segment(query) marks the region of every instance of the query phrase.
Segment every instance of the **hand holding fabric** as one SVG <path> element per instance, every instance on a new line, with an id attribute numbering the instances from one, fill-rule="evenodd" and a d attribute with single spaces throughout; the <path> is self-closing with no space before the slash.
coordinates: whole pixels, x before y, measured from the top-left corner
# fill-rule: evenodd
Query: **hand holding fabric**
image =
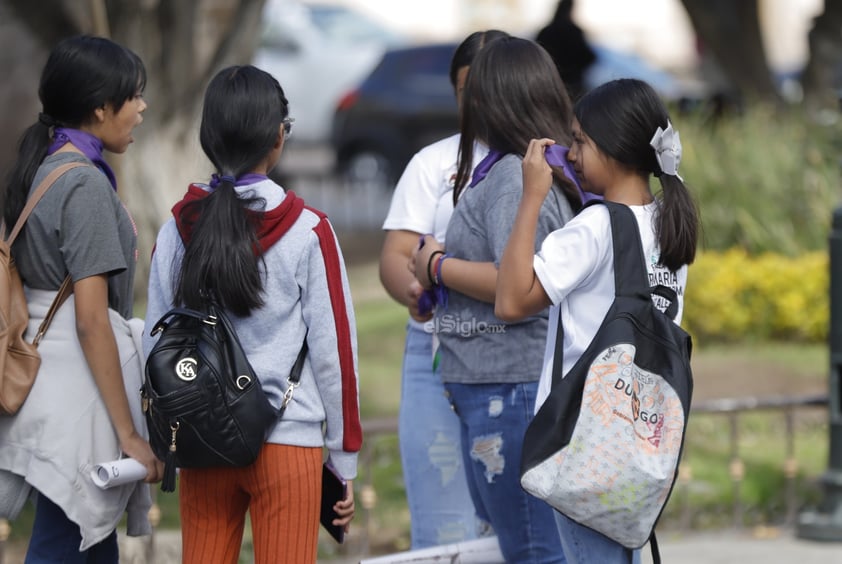
<path id="1" fill-rule="evenodd" d="M 431 273 L 427 272 L 431 257 L 434 253 L 440 254 L 444 252 L 444 246 L 431 235 L 424 235 L 417 250 L 414 254 L 414 263 L 410 269 L 414 274 L 421 286 L 425 289 L 430 289 L 433 285 L 431 278 Z"/>
<path id="2" fill-rule="evenodd" d="M 551 139 L 544 138 L 540 139 L 532 139 L 530 142 L 522 162 L 524 198 L 533 197 L 543 202 L 549 192 L 553 182 L 552 170 L 545 156 L 545 150 L 556 143 Z"/>

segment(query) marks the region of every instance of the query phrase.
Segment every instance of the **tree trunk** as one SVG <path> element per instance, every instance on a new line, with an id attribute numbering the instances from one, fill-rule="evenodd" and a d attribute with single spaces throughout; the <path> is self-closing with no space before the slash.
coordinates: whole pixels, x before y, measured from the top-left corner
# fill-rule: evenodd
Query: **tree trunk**
<path id="1" fill-rule="evenodd" d="M 747 100 L 760 100 L 781 103 L 781 98 L 773 82 L 765 55 L 760 29 L 758 14 L 758 0 L 681 0 L 703 45 L 715 58 L 723 72 L 740 95 Z"/>
<path id="2" fill-rule="evenodd" d="M 842 88 L 841 77 L 837 74 L 842 64 L 842 0 L 825 0 L 824 12 L 816 18 L 808 37 L 810 55 L 802 76 L 805 103 L 809 111 L 814 112 L 826 111 L 839 112 L 842 93 L 836 91 L 837 88 Z"/>

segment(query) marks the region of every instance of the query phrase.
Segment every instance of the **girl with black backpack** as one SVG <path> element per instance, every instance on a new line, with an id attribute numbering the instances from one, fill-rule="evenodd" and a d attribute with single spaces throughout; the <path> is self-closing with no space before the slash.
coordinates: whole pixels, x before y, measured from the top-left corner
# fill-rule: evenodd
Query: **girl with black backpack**
<path id="1" fill-rule="evenodd" d="M 178 479 L 184 564 L 238 562 L 247 511 L 251 519 L 256 562 L 302 564 L 316 561 L 321 499 L 323 447 L 336 471 L 348 482 L 347 497 L 334 506 L 339 516 L 332 524 L 347 528 L 354 514 L 353 480 L 362 439 L 357 396 L 358 387 L 354 314 L 342 256 L 333 229 L 324 214 L 305 206 L 303 200 L 267 177 L 279 159 L 292 127 L 287 100 L 279 83 L 271 75 L 252 66 L 233 66 L 220 71 L 206 88 L 199 141 L 215 171 L 208 184 L 191 184 L 184 198 L 173 207 L 173 217 L 160 229 L 151 266 L 144 349 L 149 352 L 155 340 L 148 332 L 164 314 L 177 305 L 200 311 L 209 297 L 228 314 L 249 361 L 272 405 L 278 409 L 289 386 L 287 379 L 306 338 L 309 347 L 294 396 L 251 465 L 239 467 L 182 468 Z"/>
<path id="2" fill-rule="evenodd" d="M 679 296 L 676 323 L 680 323 L 688 265 L 694 261 L 699 223 L 696 207 L 678 172 L 682 146 L 661 100 L 648 84 L 635 79 L 621 79 L 604 84 L 585 95 L 574 107 L 573 142 L 568 157 L 584 189 L 603 196 L 606 201 L 627 205 L 636 217 L 651 286 L 661 284 L 670 287 Z M 550 169 L 545 160 L 545 150 L 556 142 L 547 138 L 532 140 L 523 160 L 523 195 L 512 232 L 502 257 L 497 284 L 495 312 L 501 319 L 516 321 L 553 306 L 536 405 L 536 413 L 550 393 L 555 340 L 559 319 L 563 319 L 563 376 L 575 365 L 594 337 L 615 297 L 612 231 L 608 209 L 602 205 L 588 206 L 567 224 L 544 239 L 537 254 L 533 252 L 536 241 L 536 217 L 551 183 Z M 567 559 L 571 563 L 596 562 L 625 563 L 639 560 L 639 552 L 628 549 L 621 544 L 556 512 L 556 519 Z M 663 191 L 657 198 L 651 193 L 649 181 L 653 174 L 660 180 Z"/>

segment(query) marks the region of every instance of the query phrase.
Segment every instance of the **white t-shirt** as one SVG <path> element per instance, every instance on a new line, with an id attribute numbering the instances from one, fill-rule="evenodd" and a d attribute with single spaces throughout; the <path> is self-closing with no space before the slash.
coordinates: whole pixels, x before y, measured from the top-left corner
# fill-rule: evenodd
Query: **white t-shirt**
<path id="1" fill-rule="evenodd" d="M 609 212 L 605 206 L 598 205 L 586 208 L 563 227 L 547 236 L 533 262 L 535 273 L 553 304 L 549 314 L 549 324 L 542 371 L 535 406 L 535 413 L 550 393 L 556 334 L 560 307 L 564 331 L 562 375 L 566 375 L 579 359 L 594 337 L 613 301 L 615 292 L 612 233 Z M 637 220 L 651 285 L 661 284 L 673 289 L 678 296 L 678 312 L 674 322 L 681 323 L 687 272 L 686 265 L 674 273 L 657 264 L 661 253 L 656 241 L 653 219 L 657 213 L 658 204 L 654 202 L 644 206 L 630 206 Z M 654 303 L 663 309 L 667 304 L 664 299 L 656 297 Z"/>
<path id="2" fill-rule="evenodd" d="M 396 186 L 388 213 L 383 225 L 383 230 L 404 230 L 424 234 L 432 234 L 439 242 L 444 243 L 447 226 L 453 210 L 453 191 L 457 170 L 457 162 L 460 139 L 460 134 L 455 134 L 425 147 L 416 153 L 407 165 Z M 476 166 L 488 153 L 488 148 L 475 142 L 472 165 Z M 424 324 L 410 320 L 415 327 L 424 330 Z"/>

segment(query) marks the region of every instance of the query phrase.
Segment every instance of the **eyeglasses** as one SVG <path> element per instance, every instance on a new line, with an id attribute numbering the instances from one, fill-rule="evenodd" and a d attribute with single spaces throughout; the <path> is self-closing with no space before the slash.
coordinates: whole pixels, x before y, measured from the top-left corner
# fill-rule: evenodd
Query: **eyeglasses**
<path id="1" fill-rule="evenodd" d="M 282 123 L 284 128 L 285 137 L 290 137 L 291 133 L 292 126 L 296 119 L 289 117 L 282 119 Z"/>

